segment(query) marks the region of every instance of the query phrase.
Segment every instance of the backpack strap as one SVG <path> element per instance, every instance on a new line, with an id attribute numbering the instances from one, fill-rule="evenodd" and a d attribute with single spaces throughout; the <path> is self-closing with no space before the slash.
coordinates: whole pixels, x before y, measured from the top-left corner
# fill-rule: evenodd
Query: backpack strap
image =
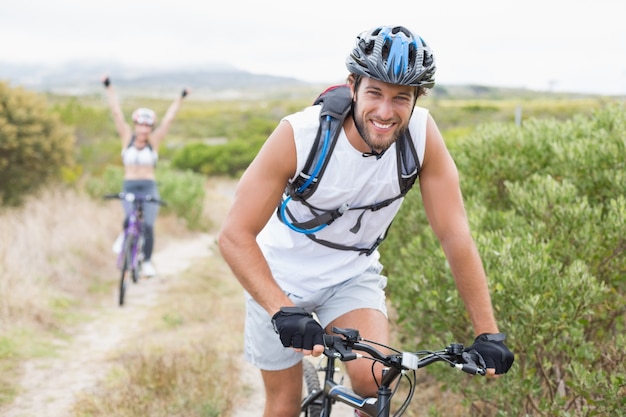
<path id="1" fill-rule="evenodd" d="M 310 153 L 302 170 L 294 181 L 288 185 L 285 193 L 297 201 L 307 199 L 316 189 L 329 160 L 327 156 L 331 154 L 335 146 L 345 120 L 351 108 L 352 101 L 349 88 L 346 84 L 331 87 L 320 94 L 313 104 L 315 105 L 322 104 L 320 115 L 320 125 Z"/>
<path id="2" fill-rule="evenodd" d="M 421 167 L 420 160 L 409 130 L 407 129 L 405 134 L 396 142 L 396 149 L 398 172 L 398 179 L 402 197 L 412 188 L 421 171 Z"/>

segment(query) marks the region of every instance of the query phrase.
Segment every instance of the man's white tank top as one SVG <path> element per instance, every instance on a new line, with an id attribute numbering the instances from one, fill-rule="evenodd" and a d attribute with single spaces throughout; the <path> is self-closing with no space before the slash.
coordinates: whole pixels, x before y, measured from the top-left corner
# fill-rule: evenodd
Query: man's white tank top
<path id="1" fill-rule="evenodd" d="M 363 272 L 380 259 L 377 250 L 369 256 L 361 255 L 355 251 L 334 249 L 315 242 L 305 235 L 289 228 L 274 214 L 256 239 L 268 262 L 274 277 L 284 291 L 300 295 L 306 295 L 342 282 Z M 352 207 L 365 206 L 398 196 L 400 192 L 395 144 L 390 147 L 380 159 L 365 156 L 351 145 L 342 129 L 325 171 L 315 192 L 307 201 L 315 207 L 328 210 L 337 209 L 345 203 Z M 316 238 L 344 245 L 368 248 L 385 232 L 400 208 L 403 198 L 394 201 L 388 206 L 377 211 L 349 210 L 331 224 L 315 233 Z M 302 170 L 317 134 L 321 106 L 317 105 L 287 116 L 283 120 L 289 122 L 293 129 L 297 154 L 297 174 Z M 409 124 L 410 133 L 421 163 L 424 156 L 428 110 L 416 106 Z M 289 201 L 288 208 L 300 222 L 311 219 L 312 215 L 307 207 L 296 201 Z M 360 218 L 360 227 L 356 233 L 350 231 Z"/>

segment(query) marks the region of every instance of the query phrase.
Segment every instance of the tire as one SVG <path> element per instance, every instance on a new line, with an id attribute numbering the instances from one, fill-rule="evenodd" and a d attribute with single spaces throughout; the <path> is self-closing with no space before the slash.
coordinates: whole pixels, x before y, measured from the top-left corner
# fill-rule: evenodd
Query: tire
<path id="1" fill-rule="evenodd" d="M 121 307 L 124 303 L 127 284 L 127 274 L 130 273 L 132 257 L 132 244 L 131 239 L 126 238 L 124 243 L 123 254 L 123 260 L 121 270 L 119 289 L 119 304 Z"/>
<path id="2" fill-rule="evenodd" d="M 317 392 L 321 392 L 321 388 L 318 371 L 313 363 L 306 359 L 302 359 L 303 369 L 304 384 L 306 388 L 306 395 L 310 395 Z M 322 413 L 322 396 L 320 396 L 311 403 L 301 409 L 301 415 L 308 417 L 320 417 Z"/>

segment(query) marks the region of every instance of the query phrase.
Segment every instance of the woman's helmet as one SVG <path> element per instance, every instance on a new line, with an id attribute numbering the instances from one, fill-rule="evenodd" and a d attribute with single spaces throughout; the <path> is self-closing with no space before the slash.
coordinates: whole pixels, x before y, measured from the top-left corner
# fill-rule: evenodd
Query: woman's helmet
<path id="1" fill-rule="evenodd" d="M 154 111 L 150 109 L 146 108 L 137 108 L 132 114 L 132 119 L 135 124 L 141 124 L 150 126 L 154 126 L 156 119 L 156 115 Z"/>
<path id="2" fill-rule="evenodd" d="M 369 77 L 385 82 L 393 84 L 430 88 L 434 86 L 434 76 L 436 69 L 434 56 L 430 48 L 422 38 L 402 26 L 380 26 L 364 32 L 357 36 L 355 46 L 346 60 L 346 66 L 351 73 Z"/>

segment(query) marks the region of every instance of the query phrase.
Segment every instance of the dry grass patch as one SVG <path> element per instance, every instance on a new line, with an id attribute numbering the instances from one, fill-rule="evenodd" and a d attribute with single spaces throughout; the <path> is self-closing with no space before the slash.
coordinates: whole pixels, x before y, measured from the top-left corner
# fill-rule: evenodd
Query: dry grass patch
<path id="1" fill-rule="evenodd" d="M 114 263 L 111 256 L 110 245 L 121 222 L 120 212 L 90 199 L 73 190 L 61 188 L 49 188 L 38 195 L 27 199 L 23 207 L 3 210 L 0 214 L 0 260 L 0 320 L 0 396 L 0 404 L 10 401 L 16 394 L 15 385 L 19 370 L 19 360 L 54 355 L 53 339 L 68 337 L 68 326 L 88 318 L 79 311 L 104 296 L 114 283 L 116 275 Z"/>
<path id="2" fill-rule="evenodd" d="M 169 279 L 167 291 L 160 294 L 160 302 L 151 309 L 150 316 L 142 325 L 141 330 L 129 345 L 124 347 L 114 359 L 115 365 L 106 382 L 99 385 L 92 393 L 82 395 L 74 410 L 76 415 L 93 417 L 115 415 L 120 417 L 142 415 L 165 416 L 205 417 L 230 415 L 236 397 L 240 396 L 239 383 L 242 342 L 241 338 L 244 312 L 243 296 L 239 285 L 219 255 L 210 257 L 194 265 L 186 272 Z"/>
<path id="3" fill-rule="evenodd" d="M 0 242 L 0 256 L 3 260 L 0 270 L 0 323 L 3 328 L 17 324 L 26 325 L 34 323 L 53 326 L 57 320 L 52 315 L 55 306 L 78 302 L 86 296 L 91 295 L 107 278 L 107 271 L 115 271 L 110 256 L 102 256 L 110 253 L 110 240 L 104 240 L 103 236 L 115 236 L 113 230 L 119 228 L 121 217 L 119 211 L 101 205 L 71 190 L 57 188 L 45 190 L 40 196 L 28 200 L 23 208 L 4 211 L 0 216 L 0 228 L 2 235 Z"/>

